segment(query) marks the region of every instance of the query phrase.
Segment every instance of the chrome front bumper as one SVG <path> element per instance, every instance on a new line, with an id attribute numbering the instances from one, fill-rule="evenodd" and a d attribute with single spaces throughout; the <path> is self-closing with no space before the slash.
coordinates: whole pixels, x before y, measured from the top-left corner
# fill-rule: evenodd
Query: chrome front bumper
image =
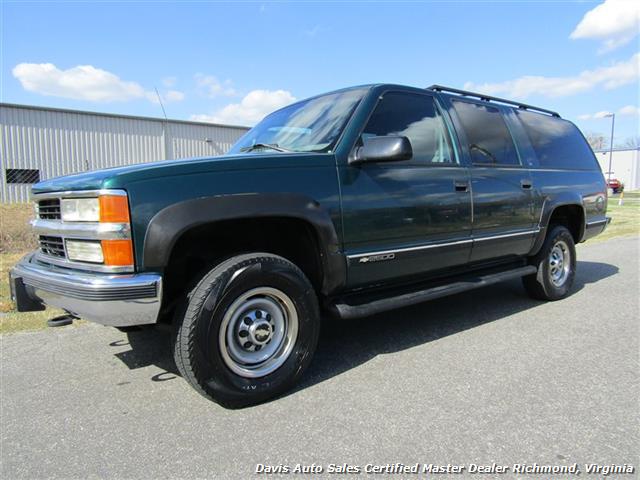
<path id="1" fill-rule="evenodd" d="M 11 295 L 17 306 L 17 311 L 28 311 L 41 310 L 47 305 L 63 309 L 79 317 L 105 325 L 121 327 L 156 323 L 160 309 L 162 296 L 162 277 L 158 274 L 111 274 L 84 272 L 42 264 L 36 261 L 33 253 L 23 258 L 10 272 Z"/>

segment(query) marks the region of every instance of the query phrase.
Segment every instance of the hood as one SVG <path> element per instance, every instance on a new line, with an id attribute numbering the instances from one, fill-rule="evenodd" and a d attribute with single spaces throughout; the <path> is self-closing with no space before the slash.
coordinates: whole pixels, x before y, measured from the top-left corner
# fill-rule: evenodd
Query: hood
<path id="1" fill-rule="evenodd" d="M 152 162 L 85 172 L 41 181 L 32 187 L 32 193 L 40 193 L 60 191 L 91 190 L 125 188 L 127 184 L 159 177 L 205 173 L 234 170 L 250 170 L 270 168 L 282 168 L 298 166 L 315 166 L 326 165 L 327 157 L 331 154 L 307 153 L 283 153 L 276 152 L 268 154 L 260 153 L 255 153 L 199 158 L 193 158 Z"/>

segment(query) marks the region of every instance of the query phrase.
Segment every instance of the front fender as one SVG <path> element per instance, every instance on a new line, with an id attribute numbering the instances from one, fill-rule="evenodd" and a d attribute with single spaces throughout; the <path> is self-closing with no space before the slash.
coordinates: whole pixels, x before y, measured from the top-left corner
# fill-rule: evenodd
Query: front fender
<path id="1" fill-rule="evenodd" d="M 329 213 L 315 200 L 304 195 L 292 193 L 257 193 L 255 194 L 233 194 L 200 198 L 183 201 L 169 206 L 158 212 L 149 223 L 145 234 L 143 252 L 143 265 L 146 270 L 163 269 L 167 266 L 173 247 L 182 234 L 195 227 L 218 221 L 255 218 L 276 217 L 294 218 L 308 222 L 316 232 L 319 242 L 321 260 L 323 268 L 323 293 L 328 293 L 343 285 L 346 279 L 346 266 L 344 258 L 340 251 L 339 239 Z"/>

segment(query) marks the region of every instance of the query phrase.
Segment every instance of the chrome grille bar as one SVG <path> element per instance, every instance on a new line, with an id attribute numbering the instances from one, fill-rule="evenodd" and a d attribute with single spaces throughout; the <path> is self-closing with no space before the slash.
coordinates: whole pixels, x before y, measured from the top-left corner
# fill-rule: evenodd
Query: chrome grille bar
<path id="1" fill-rule="evenodd" d="M 51 220 L 57 220 L 61 219 L 61 214 L 60 199 L 56 198 L 47 199 L 41 200 L 37 202 L 37 214 L 38 218 L 42 219 Z"/>
<path id="2" fill-rule="evenodd" d="M 61 237 L 53 236 L 48 236 L 41 235 L 39 238 L 40 249 L 44 254 L 56 257 L 65 258 L 66 256 L 64 242 Z"/>

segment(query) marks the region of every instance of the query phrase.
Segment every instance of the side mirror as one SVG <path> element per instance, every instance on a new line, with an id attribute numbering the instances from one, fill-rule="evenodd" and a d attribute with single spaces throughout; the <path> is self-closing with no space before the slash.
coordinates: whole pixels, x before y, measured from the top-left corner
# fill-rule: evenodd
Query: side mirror
<path id="1" fill-rule="evenodd" d="M 378 137 L 372 137 L 363 139 L 363 145 L 357 148 L 350 162 L 351 164 L 355 164 L 367 162 L 386 162 L 407 160 L 411 159 L 413 154 L 411 144 L 408 138 L 404 136 L 382 136 Z"/>

